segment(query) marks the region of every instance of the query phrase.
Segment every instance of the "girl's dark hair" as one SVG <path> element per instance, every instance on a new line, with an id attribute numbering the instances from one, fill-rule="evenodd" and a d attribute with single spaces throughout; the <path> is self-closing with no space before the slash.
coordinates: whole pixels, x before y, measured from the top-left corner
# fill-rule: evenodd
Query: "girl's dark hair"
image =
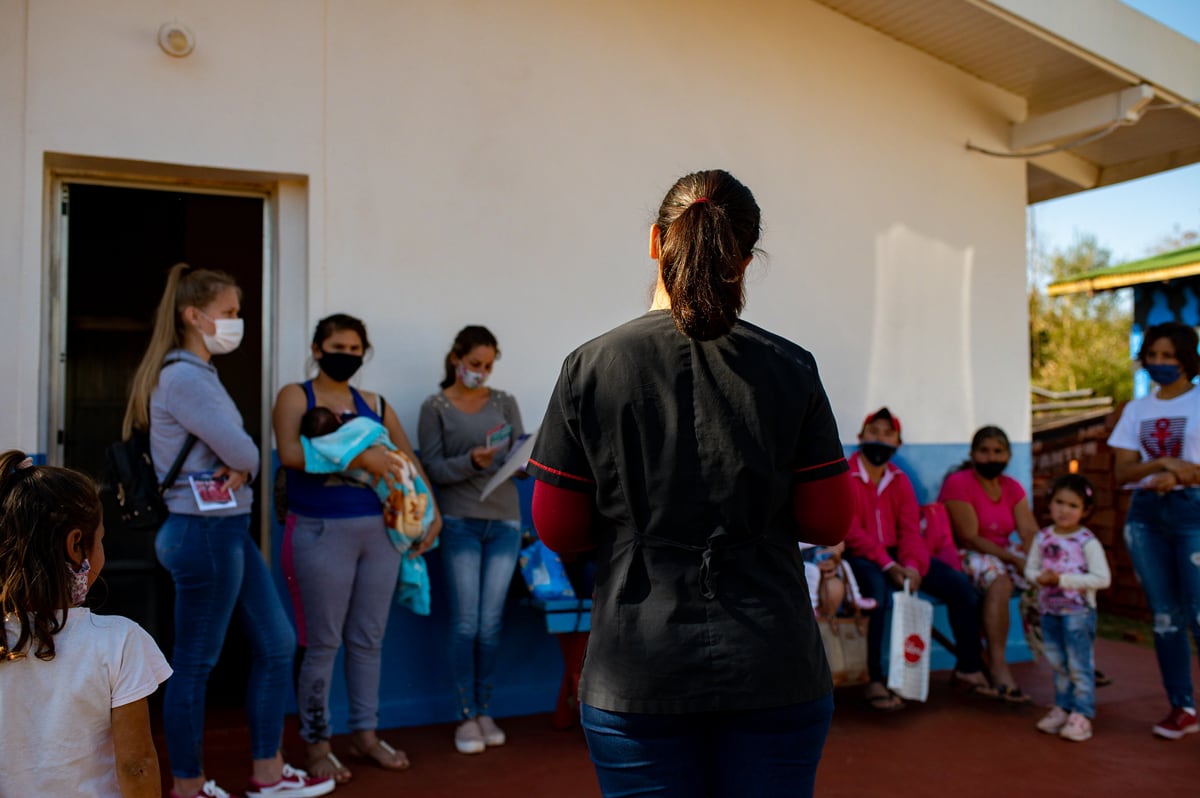
<path id="1" fill-rule="evenodd" d="M 691 173 L 679 179 L 667 193 L 660 206 L 655 224 L 660 236 L 660 261 L 663 283 L 671 302 L 671 312 L 678 330 L 689 337 L 700 340 L 710 340 L 728 333 L 736 322 L 744 304 L 744 264 L 754 253 L 760 234 L 760 209 L 748 188 L 723 169 Z"/>
<path id="2" fill-rule="evenodd" d="M 20 625 L 17 640 L 10 642 L 4 625 L 0 623 L 0 662 L 22 659 L 30 649 L 39 660 L 51 660 L 55 654 L 53 635 L 62 629 L 71 603 L 72 577 L 66 555 L 66 540 L 72 529 L 82 531 L 81 547 L 90 552 L 102 519 L 102 509 L 95 483 L 83 473 L 65 468 L 38 466 L 19 467 L 27 457 L 22 451 L 10 450 L 0 455 L 0 614 L 14 617 Z"/>
<path id="3" fill-rule="evenodd" d="M 461 329 L 456 336 L 451 349 L 447 354 L 444 361 L 445 375 L 443 379 L 439 384 L 442 389 L 448 388 L 456 382 L 456 370 L 451 357 L 456 356 L 461 359 L 478 346 L 485 346 L 493 348 L 496 352 L 496 357 L 499 358 L 500 352 L 496 338 L 486 327 L 478 325 L 470 325 Z"/>
<path id="4" fill-rule="evenodd" d="M 1188 325 L 1178 322 L 1164 322 L 1150 327 L 1146 330 L 1138 358 L 1144 368 L 1147 356 L 1153 343 L 1162 338 L 1167 338 L 1172 341 L 1175 351 L 1175 355 L 1188 379 L 1194 379 L 1200 372 L 1200 354 L 1197 350 L 1200 340 L 1195 329 Z"/>
<path id="5" fill-rule="evenodd" d="M 1048 495 L 1051 499 L 1061 490 L 1068 490 L 1080 497 L 1083 502 L 1085 511 L 1092 509 L 1095 503 L 1094 490 L 1089 480 L 1078 474 L 1066 474 L 1055 479 L 1050 488 Z"/>
<path id="6" fill-rule="evenodd" d="M 1011 446 L 1008 436 L 1002 428 L 994 425 L 988 425 L 977 430 L 972 438 L 970 449 L 972 453 L 988 440 L 997 440 L 1001 442 L 1006 450 L 1011 453 Z M 952 472 L 971 469 L 973 465 L 973 460 L 969 457 L 952 470 Z"/>
<path id="7" fill-rule="evenodd" d="M 371 348 L 365 324 L 358 318 L 345 314 L 337 313 L 324 318 L 318 322 L 313 335 L 312 344 L 319 349 L 325 340 L 338 332 L 348 330 L 357 333 L 362 342 L 364 353 L 368 352 Z"/>

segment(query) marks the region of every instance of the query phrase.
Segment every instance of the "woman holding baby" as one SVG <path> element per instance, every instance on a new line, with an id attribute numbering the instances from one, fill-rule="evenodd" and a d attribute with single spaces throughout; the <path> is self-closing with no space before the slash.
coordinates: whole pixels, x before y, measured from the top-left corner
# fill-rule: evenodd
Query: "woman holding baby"
<path id="1" fill-rule="evenodd" d="M 300 733 L 308 744 L 308 771 L 346 782 L 352 775 L 330 748 L 329 688 L 338 647 L 346 645 L 345 668 L 350 710 L 351 754 L 389 770 L 408 769 L 409 758 L 376 735 L 382 644 L 402 557 L 392 544 L 386 530 L 380 500 L 372 486 L 348 476 L 307 472 L 301 435 L 301 418 L 312 408 L 326 408 L 343 421 L 360 416 L 383 424 L 397 453 L 378 445 L 364 450 L 349 463 L 349 470 L 362 469 L 379 479 L 400 480 L 405 472 L 404 456 L 415 462 L 412 447 L 395 413 L 379 394 L 358 390 L 349 383 L 371 348 L 364 322 L 346 314 L 335 314 L 319 321 L 312 340 L 312 356 L 319 371 L 316 377 L 303 383 L 286 385 L 278 394 L 272 415 L 280 461 L 287 471 L 287 516 L 282 554 L 284 569 L 293 598 L 299 642 L 305 648 L 297 679 Z M 442 522 L 436 516 L 429 533 L 414 549 L 417 555 L 431 547 Z"/>
<path id="2" fill-rule="evenodd" d="M 486 747 L 503 745 L 507 738 L 489 714 L 493 673 L 499 648 L 504 606 L 520 548 L 520 509 L 516 486 L 508 479 L 483 500 L 480 494 L 524 430 L 517 403 L 512 396 L 485 384 L 499 355 L 497 340 L 486 327 L 471 325 L 459 331 L 445 359 L 445 375 L 439 391 L 426 399 L 420 409 L 418 436 L 422 461 L 436 490 L 445 523 L 441 546 L 447 576 L 451 622 L 451 665 L 459 702 L 459 724 L 455 733 L 455 749 L 464 754 L 482 753 Z"/>

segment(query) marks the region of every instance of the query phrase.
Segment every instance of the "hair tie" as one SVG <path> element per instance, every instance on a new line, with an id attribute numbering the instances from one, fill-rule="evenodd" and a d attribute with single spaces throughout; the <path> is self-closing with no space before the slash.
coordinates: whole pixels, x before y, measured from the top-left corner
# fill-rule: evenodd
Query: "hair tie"
<path id="1" fill-rule="evenodd" d="M 700 197 L 695 199 L 692 204 L 710 203 L 710 199 L 707 197 Z"/>

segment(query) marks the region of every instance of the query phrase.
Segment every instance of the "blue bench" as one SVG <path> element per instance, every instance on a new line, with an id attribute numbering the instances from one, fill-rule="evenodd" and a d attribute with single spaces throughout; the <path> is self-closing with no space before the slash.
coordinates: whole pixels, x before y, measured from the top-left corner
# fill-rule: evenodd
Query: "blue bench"
<path id="1" fill-rule="evenodd" d="M 544 615 L 546 631 L 551 634 L 559 634 L 579 632 L 590 632 L 590 614 L 592 606 L 592 599 L 562 599 L 542 600 L 530 598 L 526 600 L 528 605 Z"/>

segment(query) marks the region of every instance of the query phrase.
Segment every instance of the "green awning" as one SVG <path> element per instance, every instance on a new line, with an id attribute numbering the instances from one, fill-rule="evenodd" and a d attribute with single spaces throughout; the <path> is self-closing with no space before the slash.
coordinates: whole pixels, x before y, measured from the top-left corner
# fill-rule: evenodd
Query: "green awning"
<path id="1" fill-rule="evenodd" d="M 1076 293 L 1092 293 L 1154 282 L 1159 282 L 1191 276 L 1200 275 L 1200 244 L 1166 253 L 1141 260 L 1083 273 L 1048 285 L 1047 293 L 1050 297 Z"/>

